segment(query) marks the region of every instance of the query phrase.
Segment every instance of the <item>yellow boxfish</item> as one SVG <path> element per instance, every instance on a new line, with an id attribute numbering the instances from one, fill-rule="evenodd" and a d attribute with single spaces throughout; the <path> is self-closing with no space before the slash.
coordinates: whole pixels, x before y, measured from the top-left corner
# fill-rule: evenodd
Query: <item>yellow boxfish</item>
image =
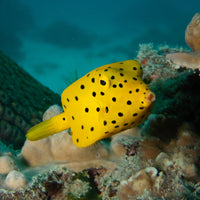
<path id="1" fill-rule="evenodd" d="M 120 131 L 137 126 L 145 120 L 151 112 L 153 103 L 155 99 L 154 93 L 150 91 L 148 87 L 142 80 L 142 69 L 140 64 L 134 60 L 128 60 L 126 61 L 118 62 L 102 66 L 90 72 L 66 88 L 62 94 L 61 99 L 64 112 L 46 121 L 44 121 L 33 127 L 29 130 L 26 136 L 30 141 L 38 140 L 62 131 L 66 129 L 71 128 L 73 143 L 78 147 L 86 147 L 104 138 L 109 137 L 120 132 Z"/>

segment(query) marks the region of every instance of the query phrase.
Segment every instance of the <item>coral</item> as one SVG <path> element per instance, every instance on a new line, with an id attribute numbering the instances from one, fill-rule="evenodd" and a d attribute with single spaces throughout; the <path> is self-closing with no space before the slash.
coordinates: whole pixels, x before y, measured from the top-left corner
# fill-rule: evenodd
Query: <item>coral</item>
<path id="1" fill-rule="evenodd" d="M 125 199 L 135 199 L 139 196 L 144 195 L 142 194 L 148 192 L 148 196 L 149 195 L 153 193 L 156 197 L 163 181 L 163 173 L 161 172 L 159 173 L 157 169 L 153 167 L 148 167 L 139 171 L 135 174 L 131 176 L 128 180 L 121 181 L 119 188 L 118 193 L 119 198 L 124 200 Z"/>
<path id="2" fill-rule="evenodd" d="M 91 180 L 90 182 L 90 177 L 87 171 L 79 173 L 75 173 L 70 171 L 65 168 L 57 168 L 59 167 L 47 171 L 42 174 L 35 177 L 32 183 L 25 188 L 21 188 L 20 190 L 15 190 L 9 191 L 4 189 L 0 191 L 1 198 L 6 199 L 31 199 L 35 200 L 52 199 L 58 199 L 62 200 L 67 199 L 71 200 L 74 199 L 98 199 L 98 193 L 97 189 L 93 185 Z"/>
<path id="3" fill-rule="evenodd" d="M 136 151 L 137 151 L 138 143 L 141 139 L 140 134 L 140 130 L 139 128 L 135 128 L 133 129 L 129 129 L 125 131 L 123 131 L 123 134 L 119 134 L 112 137 L 111 144 L 111 148 L 113 152 L 116 156 L 121 157 L 125 155 L 135 155 Z"/>
<path id="4" fill-rule="evenodd" d="M 98 142 L 95 144 L 85 148 L 79 148 L 75 146 L 72 142 L 72 140 L 68 130 L 62 132 L 41 140 L 32 142 L 33 141 L 26 140 L 26 141 L 22 149 L 22 154 L 28 163 L 32 166 L 40 165 L 52 162 L 76 162 L 85 161 L 98 160 L 105 159 L 109 157 L 109 153 L 104 143 L 100 142 Z M 58 105 L 54 105 L 49 108 L 44 114 L 43 119 L 46 120 L 50 118 L 54 115 L 56 115 L 63 111 L 62 110 Z"/>
<path id="5" fill-rule="evenodd" d="M 146 82 L 149 82 L 149 86 L 151 90 L 156 94 L 156 100 L 152 113 L 155 114 L 153 118 L 151 114 L 145 123 L 146 128 L 145 133 L 150 133 L 156 136 L 164 138 L 167 140 L 170 138 L 175 136 L 174 132 L 178 126 L 180 126 L 182 122 L 189 122 L 193 124 L 197 130 L 197 133 L 200 129 L 199 120 L 200 113 L 199 104 L 200 98 L 199 94 L 200 80 L 199 73 L 195 73 L 189 69 L 185 68 L 174 68 L 173 64 L 167 61 L 165 57 L 167 53 L 171 53 L 179 50 L 176 48 L 170 48 L 167 46 L 160 46 L 155 48 L 150 44 L 143 44 L 140 48 L 138 54 L 138 58 L 142 64 L 144 60 L 143 66 L 144 78 Z M 160 130 L 164 131 L 164 133 L 160 135 Z M 152 129 L 157 129 L 157 131 Z"/>
<path id="6" fill-rule="evenodd" d="M 198 135 L 194 134 L 193 130 L 189 124 L 183 124 L 177 131 L 177 138 L 172 138 L 167 141 L 162 141 L 154 137 L 146 137 L 138 141 L 138 146 L 135 155 L 127 155 L 113 171 L 107 175 L 104 176 L 104 181 L 100 183 L 98 187 L 103 193 L 103 198 L 118 199 L 122 200 L 131 199 L 179 199 L 183 197 L 186 197 L 190 199 L 194 199 L 194 196 L 197 196 L 199 190 L 197 184 L 199 180 L 199 164 L 200 139 Z M 101 188 L 103 184 L 104 189 Z"/>
<path id="7" fill-rule="evenodd" d="M 0 159 L 0 173 L 3 174 L 7 174 L 11 171 L 15 169 L 17 169 L 16 163 L 15 162 L 13 158 L 9 156 L 1 156 Z"/>
<path id="8" fill-rule="evenodd" d="M 25 176 L 22 173 L 15 170 L 11 171 L 10 171 L 7 176 L 5 180 L 5 184 L 8 188 L 13 189 L 17 189 L 26 187 L 27 183 Z"/>
<path id="9" fill-rule="evenodd" d="M 145 82 L 150 83 L 153 81 L 167 78 L 171 78 L 177 75 L 178 75 L 178 71 L 173 69 L 170 64 L 170 62 L 169 64 L 165 58 L 166 51 L 167 52 L 173 52 L 177 49 L 173 49 L 166 45 L 161 45 L 156 48 L 154 46 L 152 43 L 147 43 L 149 44 L 140 44 L 139 46 L 139 50 L 137 56 L 137 60 L 140 62 L 143 67 L 143 78 Z"/>
<path id="10" fill-rule="evenodd" d="M 56 115 L 57 115 L 63 112 L 63 110 L 61 106 L 57 105 L 53 105 L 51 106 L 44 112 L 42 120 L 44 121 L 49 119 Z"/>
<path id="11" fill-rule="evenodd" d="M 200 49 L 200 36 L 199 38 L 200 32 L 200 13 L 196 13 L 193 17 L 191 21 L 187 27 L 185 33 L 185 38 L 186 42 L 190 48 L 194 51 L 199 51 Z"/>
<path id="12" fill-rule="evenodd" d="M 142 63 L 144 69 L 145 81 L 149 83 L 150 88 L 155 92 L 157 97 L 154 107 L 153 112 L 145 123 L 136 128 L 127 130 L 97 143 L 87 148 L 78 148 L 72 144 L 70 129 L 39 141 L 33 142 L 26 140 L 21 153 L 13 151 L 11 147 L 7 147 L 0 143 L 0 159 L 4 156 L 12 158 L 15 166 L 18 171 L 14 171 L 14 177 L 12 174 L 14 169 L 13 168 L 6 178 L 6 174 L 0 174 L 0 195 L 2 199 L 29 199 L 33 200 L 48 199 L 109 199 L 113 200 L 140 199 L 200 199 L 200 138 L 199 134 L 200 129 L 199 120 L 200 113 L 199 104 L 200 98 L 199 93 L 200 81 L 199 74 L 191 72 L 187 69 L 179 68 L 174 68 L 172 63 L 168 62 L 165 57 L 167 53 L 177 52 L 177 48 L 170 48 L 167 46 L 160 46 L 156 48 L 149 44 L 141 45 L 138 57 Z M 43 120 L 46 120 L 62 112 L 61 106 L 55 105 L 49 108 L 43 115 Z M 9 186 L 8 180 L 11 180 L 11 185 Z M 6 107 L 6 113 L 10 112 Z M 17 180 L 15 174 L 19 174 Z M 20 179 L 23 182 L 15 182 Z M 7 96 L 0 101 L 4 101 Z M 9 125 L 7 129 L 12 129 Z"/>
<path id="13" fill-rule="evenodd" d="M 185 40 L 189 47 L 191 47 L 192 51 L 193 52 L 183 53 L 177 53 L 167 54 L 166 58 L 180 67 L 184 67 L 193 69 L 200 69 L 200 36 L 199 38 L 200 32 L 200 14 L 198 13 L 194 15 L 191 21 L 187 27 L 185 33 Z"/>
<path id="14" fill-rule="evenodd" d="M 37 123 L 41 120 L 42 114 L 49 106 L 55 103 L 60 104 L 60 97 L 49 89 L 41 84 L 32 77 L 15 63 L 8 57 L 1 52 L 0 53 L 0 134 L 0 140 L 6 144 L 12 144 L 16 148 L 20 148 L 23 144 L 25 140 L 25 135 L 28 129 Z"/>

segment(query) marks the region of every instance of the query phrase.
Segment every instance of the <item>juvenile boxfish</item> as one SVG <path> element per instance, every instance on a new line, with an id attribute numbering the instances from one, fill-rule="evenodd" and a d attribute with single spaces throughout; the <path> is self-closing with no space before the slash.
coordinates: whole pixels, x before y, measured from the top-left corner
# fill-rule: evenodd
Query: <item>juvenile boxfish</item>
<path id="1" fill-rule="evenodd" d="M 38 140 L 62 131 L 66 129 L 71 128 L 73 143 L 78 147 L 86 147 L 104 138 L 109 137 L 131 127 L 136 127 L 146 119 L 151 112 L 155 95 L 142 80 L 142 69 L 140 64 L 134 60 L 128 60 L 126 61 L 118 62 L 102 66 L 90 72 L 66 88 L 62 94 L 61 99 L 64 112 L 46 121 L 44 121 L 33 127 L 29 130 L 26 136 L 30 141 Z"/>

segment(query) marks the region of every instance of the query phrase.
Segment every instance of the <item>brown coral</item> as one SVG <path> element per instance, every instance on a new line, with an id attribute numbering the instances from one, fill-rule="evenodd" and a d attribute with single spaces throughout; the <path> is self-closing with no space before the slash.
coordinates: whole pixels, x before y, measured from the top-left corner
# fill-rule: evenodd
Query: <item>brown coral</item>
<path id="1" fill-rule="evenodd" d="M 166 58 L 170 60 L 177 65 L 188 68 L 195 69 L 197 68 L 200 69 L 200 14 L 198 13 L 196 14 L 195 14 L 190 23 L 187 27 L 185 33 L 185 40 L 189 47 L 191 47 L 192 51 L 193 52 L 185 53 L 172 53 L 167 55 Z"/>

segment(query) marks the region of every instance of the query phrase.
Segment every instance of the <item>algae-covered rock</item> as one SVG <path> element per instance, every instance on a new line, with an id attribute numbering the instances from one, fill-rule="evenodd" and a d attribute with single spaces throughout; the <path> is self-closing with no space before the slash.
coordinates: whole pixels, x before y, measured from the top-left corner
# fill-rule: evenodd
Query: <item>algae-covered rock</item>
<path id="1" fill-rule="evenodd" d="M 56 103 L 60 105 L 60 97 L 49 89 L 41 84 L 37 81 L 20 67 L 7 56 L 0 51 L 0 138 L 4 143 L 9 144 L 13 144 L 14 148 L 20 148 L 23 144 L 27 130 L 34 125 L 41 121 L 43 112 L 51 105 Z"/>
<path id="2" fill-rule="evenodd" d="M 9 200 L 14 199 L 21 200 L 19 199 L 41 200 L 47 199 L 64 200 L 76 200 L 80 199 L 84 200 L 91 199 L 95 200 L 99 199 L 98 194 L 99 192 L 93 183 L 91 176 L 88 171 L 84 171 L 79 173 L 75 173 L 64 168 L 56 168 L 45 172 L 35 177 L 33 181 L 30 185 L 23 189 L 17 190 L 12 190 L 12 191 L 5 189 L 0 189 L 0 195 L 2 199 Z"/>

